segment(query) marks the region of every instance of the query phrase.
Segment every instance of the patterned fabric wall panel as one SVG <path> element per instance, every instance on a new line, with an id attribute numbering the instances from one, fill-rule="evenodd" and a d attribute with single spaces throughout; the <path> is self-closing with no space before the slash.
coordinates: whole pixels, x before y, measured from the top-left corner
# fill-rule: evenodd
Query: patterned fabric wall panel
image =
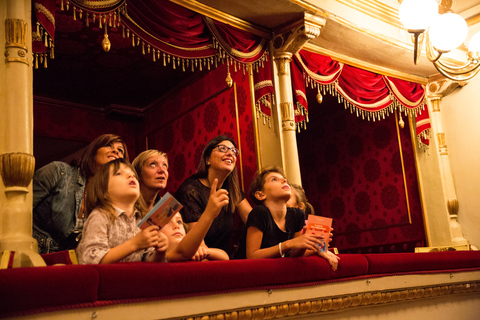
<path id="1" fill-rule="evenodd" d="M 100 135 L 108 133 L 117 134 L 123 138 L 127 146 L 132 161 L 137 150 L 138 122 L 117 120 L 107 117 L 103 114 L 89 110 L 57 105 L 35 101 L 33 110 L 34 114 L 34 144 L 35 142 L 35 137 L 41 137 L 55 139 L 60 139 L 59 145 L 52 145 L 50 151 L 46 152 L 42 149 L 41 153 L 46 155 L 41 159 L 37 159 L 41 163 L 45 164 L 55 160 L 62 160 L 54 157 L 60 153 L 58 149 L 68 148 L 68 141 L 75 143 L 82 142 L 86 145 Z"/>
<path id="2" fill-rule="evenodd" d="M 147 121 L 149 148 L 155 148 L 167 153 L 170 163 L 170 176 L 167 190 L 174 193 L 182 182 L 196 171 L 203 148 L 210 139 L 223 133 L 232 138 L 241 146 L 242 156 L 242 165 L 245 190 L 248 190 L 256 169 L 256 161 L 248 76 L 241 70 L 235 71 L 230 66 L 230 70 L 233 79 L 236 84 L 238 119 L 241 140 L 238 139 L 234 88 L 228 88 L 225 81 L 227 73 L 226 66 L 220 66 L 171 97 L 167 100 L 162 102 L 162 108 L 155 110 L 147 117 Z M 169 110 L 168 114 L 162 114 L 160 110 Z M 240 157 L 237 161 L 240 176 Z"/>
<path id="3" fill-rule="evenodd" d="M 312 105 L 308 129 L 297 135 L 303 185 L 310 201 L 318 214 L 333 218 L 334 238 L 332 245 L 344 252 L 392 252 L 412 250 L 413 247 L 423 245 L 424 239 L 423 221 L 411 140 L 408 124 L 405 118 L 405 128 L 399 130 L 402 143 L 403 162 L 407 184 L 409 206 L 407 207 L 402 167 L 398 142 L 395 117 L 391 116 L 384 120 L 375 122 L 364 120 L 344 109 L 335 98 L 326 95 L 322 104 Z M 313 96 L 310 101 L 315 101 Z"/>

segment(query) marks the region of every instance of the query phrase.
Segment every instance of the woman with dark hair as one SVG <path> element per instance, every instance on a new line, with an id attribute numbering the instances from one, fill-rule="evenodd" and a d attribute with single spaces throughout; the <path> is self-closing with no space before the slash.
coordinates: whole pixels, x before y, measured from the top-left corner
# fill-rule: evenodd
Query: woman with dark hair
<path id="1" fill-rule="evenodd" d="M 239 185 L 236 163 L 238 152 L 234 140 L 224 135 L 216 137 L 209 141 L 203 150 L 198 168 L 196 173 L 184 181 L 175 194 L 175 198 L 184 206 L 181 212 L 184 222 L 191 228 L 199 219 L 205 210 L 207 205 L 210 193 L 210 189 L 215 179 L 218 179 L 218 187 L 228 191 L 229 202 L 227 206 L 223 207 L 219 215 L 216 217 L 204 239 L 206 247 L 220 248 L 231 255 L 230 244 L 230 239 L 233 231 L 234 213 L 237 212 L 244 223 L 246 222 L 248 215 L 252 208 L 244 196 Z"/>
<path id="2" fill-rule="evenodd" d="M 105 134 L 98 137 L 88 145 L 80 160 L 72 164 L 56 161 L 50 163 L 36 171 L 33 178 L 33 237 L 37 239 L 40 254 L 76 248 L 82 232 L 85 213 L 85 188 L 89 180 L 102 165 L 118 158 L 124 158 L 128 160 L 128 154 L 126 146 L 119 136 L 111 134 Z"/>

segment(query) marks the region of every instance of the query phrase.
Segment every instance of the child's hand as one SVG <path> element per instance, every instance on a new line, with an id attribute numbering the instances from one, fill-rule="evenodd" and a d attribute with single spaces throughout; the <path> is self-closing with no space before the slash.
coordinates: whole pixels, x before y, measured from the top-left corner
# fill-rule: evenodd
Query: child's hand
<path id="1" fill-rule="evenodd" d="M 156 246 L 156 251 L 159 252 L 166 252 L 167 248 L 168 250 L 169 242 L 168 237 L 162 232 L 161 231 L 157 231 L 158 233 L 158 242 Z"/>
<path id="2" fill-rule="evenodd" d="M 340 259 L 340 258 L 328 250 L 324 252 L 318 252 L 318 255 L 321 257 L 325 258 L 331 266 L 333 271 L 336 271 L 338 267 L 338 262 Z"/>
<path id="3" fill-rule="evenodd" d="M 221 189 L 217 190 L 218 179 L 214 179 L 214 181 L 211 186 L 210 196 L 207 205 L 205 212 L 206 213 L 212 214 L 214 218 L 219 214 L 221 209 L 229 203 L 228 193 L 225 189 Z"/>
<path id="4" fill-rule="evenodd" d="M 146 228 L 140 232 L 138 233 L 131 239 L 133 244 L 136 248 L 136 250 L 135 251 L 151 247 L 156 247 L 159 241 L 159 227 L 155 225 L 153 225 Z M 168 239 L 167 242 L 168 244 Z"/>
<path id="5" fill-rule="evenodd" d="M 208 247 L 204 245 L 201 245 L 196 252 L 192 258 L 192 260 L 197 261 L 202 261 L 207 258 L 209 254 L 208 251 Z"/>
<path id="6" fill-rule="evenodd" d="M 323 235 L 316 235 L 313 233 L 308 232 L 301 235 L 290 240 L 291 242 L 290 247 L 293 249 L 308 249 L 316 251 L 318 251 L 318 249 L 317 245 L 322 245 L 322 244 L 324 237 Z"/>
<path id="7" fill-rule="evenodd" d="M 329 244 L 332 240 L 333 236 L 333 230 L 335 229 L 331 228 L 330 230 L 329 239 Z"/>

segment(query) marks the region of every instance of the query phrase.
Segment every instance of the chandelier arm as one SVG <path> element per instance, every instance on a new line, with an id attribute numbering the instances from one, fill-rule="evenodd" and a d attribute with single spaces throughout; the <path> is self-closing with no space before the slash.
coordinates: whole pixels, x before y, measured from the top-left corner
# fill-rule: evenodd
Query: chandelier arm
<path id="1" fill-rule="evenodd" d="M 450 69 L 451 70 L 460 70 L 465 69 L 471 66 L 473 66 L 469 69 L 475 70 L 473 69 L 478 68 L 479 65 L 480 67 L 480 62 L 477 62 L 475 63 L 471 61 L 469 61 L 463 65 L 461 66 L 451 66 L 446 64 L 440 60 L 437 61 L 437 62 L 441 67 Z M 465 73 L 464 71 L 463 73 Z"/>
<path id="2" fill-rule="evenodd" d="M 454 81 L 465 81 L 469 80 L 475 76 L 480 70 L 480 65 L 478 65 L 473 69 L 469 71 L 467 71 L 463 73 L 454 73 L 452 74 L 443 69 L 436 63 L 434 63 L 435 68 L 445 77 Z"/>
<path id="3" fill-rule="evenodd" d="M 465 65 L 462 67 L 452 67 L 445 64 L 440 61 L 437 61 L 433 63 L 435 64 L 433 65 L 437 66 L 443 70 L 444 70 L 450 74 L 459 75 L 470 73 L 480 68 L 480 62 L 475 64 L 470 67 L 470 63 Z"/>
<path id="4" fill-rule="evenodd" d="M 426 32 L 425 47 L 425 52 L 426 50 L 428 60 L 430 60 L 430 62 L 434 62 L 438 60 L 442 56 L 443 52 L 439 52 L 434 48 L 432 43 L 430 40 L 430 35 L 428 31 Z M 436 56 L 433 54 L 436 53 Z"/>

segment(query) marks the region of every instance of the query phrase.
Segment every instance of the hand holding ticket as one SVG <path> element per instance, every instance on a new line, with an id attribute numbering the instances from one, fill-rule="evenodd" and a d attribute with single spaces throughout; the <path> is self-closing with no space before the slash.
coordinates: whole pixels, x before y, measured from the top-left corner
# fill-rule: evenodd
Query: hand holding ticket
<path id="1" fill-rule="evenodd" d="M 322 245 L 318 247 L 317 251 L 322 252 L 326 252 L 328 248 L 332 222 L 332 219 L 327 217 L 317 216 L 313 215 L 309 215 L 307 222 L 307 232 L 314 233 L 317 235 L 323 235 Z"/>

